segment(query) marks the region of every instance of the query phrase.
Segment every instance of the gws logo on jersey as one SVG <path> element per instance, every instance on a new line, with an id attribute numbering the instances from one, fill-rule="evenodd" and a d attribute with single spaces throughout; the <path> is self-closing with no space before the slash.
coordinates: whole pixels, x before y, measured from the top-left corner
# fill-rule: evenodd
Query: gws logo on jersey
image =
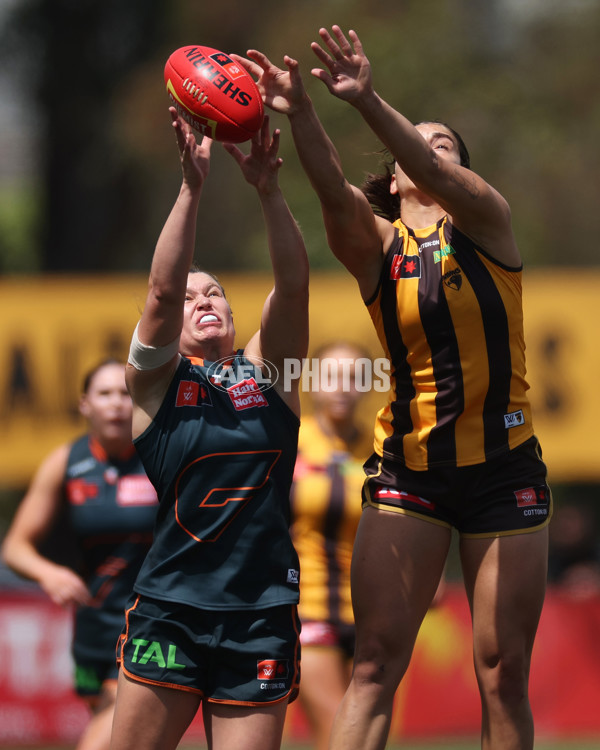
<path id="1" fill-rule="evenodd" d="M 279 377 L 279 372 L 276 366 L 267 360 L 259 357 L 253 357 L 253 362 L 243 360 L 238 357 L 234 358 L 230 356 L 210 363 L 207 368 L 207 376 L 211 385 L 220 390 L 229 392 L 233 386 L 240 385 L 246 381 L 252 380 L 259 391 L 266 391 L 275 385 Z"/>
<path id="2" fill-rule="evenodd" d="M 176 407 L 183 407 L 187 406 L 194 407 L 206 405 L 212 407 L 212 402 L 210 394 L 207 388 L 203 385 L 194 381 L 182 380 L 179 385 L 176 397 Z"/>
<path id="3" fill-rule="evenodd" d="M 265 397 L 261 392 L 254 378 L 249 378 L 241 382 L 226 389 L 231 399 L 233 406 L 238 411 L 256 407 L 264 407 L 269 405 Z"/>
<path id="4" fill-rule="evenodd" d="M 522 410 L 518 410 L 518 411 L 510 413 L 504 415 L 504 420 L 506 430 L 507 429 L 523 425 L 525 421 L 524 416 Z"/>
<path id="5" fill-rule="evenodd" d="M 398 255 L 398 254 L 393 257 L 390 272 L 390 279 L 395 280 L 407 278 L 421 278 L 421 259 L 418 255 L 412 256 Z"/>
<path id="6" fill-rule="evenodd" d="M 461 270 L 458 268 L 449 271 L 441 277 L 445 285 L 452 289 L 456 291 L 460 290 L 462 283 L 462 277 Z"/>

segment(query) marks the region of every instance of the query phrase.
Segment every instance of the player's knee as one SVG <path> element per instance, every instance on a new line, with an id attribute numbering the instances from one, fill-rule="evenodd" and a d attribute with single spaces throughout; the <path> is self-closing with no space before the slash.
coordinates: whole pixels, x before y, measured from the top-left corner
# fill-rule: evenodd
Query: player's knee
<path id="1" fill-rule="evenodd" d="M 397 644 L 391 645 L 380 639 L 370 638 L 357 642 L 353 673 L 355 684 L 379 686 L 383 690 L 388 689 L 394 691 L 402 678 L 408 666 L 410 659 L 410 653 L 405 651 Z"/>
<path id="2" fill-rule="evenodd" d="M 485 665 L 478 669 L 479 684 L 489 700 L 494 700 L 505 706 L 518 706 L 527 696 L 528 667 L 525 660 L 517 655 L 505 655 L 487 659 Z"/>

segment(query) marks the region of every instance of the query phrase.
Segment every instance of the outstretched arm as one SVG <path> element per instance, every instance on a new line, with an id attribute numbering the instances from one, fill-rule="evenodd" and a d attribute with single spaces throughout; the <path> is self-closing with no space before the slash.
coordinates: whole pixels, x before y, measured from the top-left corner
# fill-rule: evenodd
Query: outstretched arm
<path id="1" fill-rule="evenodd" d="M 306 356 L 308 345 L 308 299 L 309 265 L 305 247 L 300 231 L 283 195 L 278 182 L 278 172 L 282 162 L 278 155 L 280 131 L 276 130 L 270 135 L 268 117 L 265 117 L 261 129 L 252 140 L 250 153 L 246 156 L 235 144 L 224 144 L 225 149 L 234 157 L 247 181 L 256 188 L 266 226 L 269 250 L 275 283 L 264 305 L 259 332 L 251 339 L 246 348 L 246 355 L 251 359 L 255 356 L 260 367 L 262 357 L 276 366 L 281 375 L 286 358 L 302 359 Z M 291 392 L 284 392 L 282 380 L 276 386 L 281 395 L 295 411 L 299 412 L 299 402 L 296 388 Z"/>
<path id="2" fill-rule="evenodd" d="M 45 538 L 60 510 L 62 499 L 62 486 L 68 458 L 68 446 L 64 445 L 52 452 L 40 466 L 28 490 L 19 507 L 5 538 L 2 548 L 2 557 L 5 563 L 18 574 L 37 582 L 54 603 L 64 606 L 71 604 L 86 604 L 91 598 L 84 581 L 70 568 L 57 564 L 39 553 L 39 545 Z"/>
<path id="3" fill-rule="evenodd" d="M 393 231 L 388 223 L 376 218 L 362 192 L 346 180 L 337 150 L 321 124 L 303 84 L 297 61 L 287 56 L 283 57 L 287 70 L 279 69 L 262 53 L 256 50 L 248 50 L 248 59 L 236 58 L 254 75 L 266 105 L 288 116 L 296 148 L 303 167 L 321 203 L 329 244 L 336 256 L 368 291 L 369 296 L 376 283 L 381 265 L 384 245 L 390 241 Z"/>
<path id="4" fill-rule="evenodd" d="M 183 323 L 183 313 L 188 274 L 194 255 L 198 206 L 204 182 L 209 171 L 211 140 L 205 136 L 199 145 L 190 126 L 181 119 L 174 108 L 169 108 L 178 146 L 182 170 L 182 182 L 178 196 L 158 239 L 152 260 L 147 298 L 138 329 L 139 340 L 144 345 L 154 347 L 164 347 L 179 339 Z M 134 436 L 143 431 L 158 409 L 179 361 L 179 356 L 176 351 L 169 361 L 154 369 L 138 370 L 129 364 L 126 371 L 127 383 L 134 402 Z"/>
<path id="5" fill-rule="evenodd" d="M 350 29 L 347 40 L 339 26 L 332 26 L 333 36 L 323 28 L 318 31 L 326 49 L 314 42 L 311 47 L 325 67 L 312 69 L 312 74 L 323 82 L 332 94 L 354 106 L 377 136 L 391 152 L 402 170 L 422 192 L 430 196 L 449 214 L 460 229 L 502 261 L 516 265 L 520 262 L 510 223 L 510 210 L 504 198 L 477 174 L 461 165 L 439 157 L 410 121 L 384 101 L 373 88 L 370 64 L 357 34 Z"/>

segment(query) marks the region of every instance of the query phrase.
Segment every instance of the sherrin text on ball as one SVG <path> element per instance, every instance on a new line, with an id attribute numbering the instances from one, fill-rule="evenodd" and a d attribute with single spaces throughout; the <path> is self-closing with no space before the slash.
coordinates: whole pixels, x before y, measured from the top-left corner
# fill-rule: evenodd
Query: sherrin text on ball
<path id="1" fill-rule="evenodd" d="M 246 69 L 228 55 L 211 47 L 191 45 L 176 49 L 169 57 L 165 66 L 164 77 L 168 95 L 179 113 L 195 130 L 216 140 L 237 143 L 249 140 L 260 129 L 264 112 L 262 99 L 254 81 Z"/>

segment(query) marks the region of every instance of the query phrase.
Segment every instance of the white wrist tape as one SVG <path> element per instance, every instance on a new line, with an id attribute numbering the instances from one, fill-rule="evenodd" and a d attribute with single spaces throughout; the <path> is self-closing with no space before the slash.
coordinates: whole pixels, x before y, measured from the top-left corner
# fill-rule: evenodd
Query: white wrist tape
<path id="1" fill-rule="evenodd" d="M 179 337 L 169 344 L 164 346 L 157 347 L 146 345 L 140 342 L 138 335 L 139 321 L 133 333 L 128 359 L 128 363 L 132 365 L 135 369 L 142 371 L 155 369 L 167 363 L 178 353 L 179 347 Z"/>

